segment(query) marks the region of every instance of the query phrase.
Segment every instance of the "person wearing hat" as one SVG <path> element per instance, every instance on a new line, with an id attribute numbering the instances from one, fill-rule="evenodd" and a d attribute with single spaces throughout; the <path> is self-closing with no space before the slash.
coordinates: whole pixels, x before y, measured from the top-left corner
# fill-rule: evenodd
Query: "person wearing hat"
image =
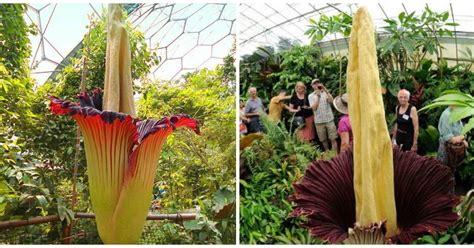
<path id="1" fill-rule="evenodd" d="M 334 100 L 333 104 L 336 110 L 343 114 L 339 120 L 337 131 L 341 139 L 341 144 L 340 151 L 341 153 L 346 150 L 352 147 L 352 143 L 353 137 L 352 130 L 348 113 L 348 98 L 347 93 L 346 93 L 341 96 L 336 97 Z"/>
<path id="2" fill-rule="evenodd" d="M 334 121 L 334 117 L 331 106 L 333 101 L 333 98 L 326 88 L 320 81 L 319 79 L 314 79 L 311 84 L 314 90 L 315 91 L 308 96 L 311 105 L 310 106 L 314 113 L 314 121 L 318 137 L 323 146 L 325 150 L 329 150 L 328 138 L 331 142 L 331 146 L 334 151 L 337 151 L 337 132 L 336 127 Z"/>

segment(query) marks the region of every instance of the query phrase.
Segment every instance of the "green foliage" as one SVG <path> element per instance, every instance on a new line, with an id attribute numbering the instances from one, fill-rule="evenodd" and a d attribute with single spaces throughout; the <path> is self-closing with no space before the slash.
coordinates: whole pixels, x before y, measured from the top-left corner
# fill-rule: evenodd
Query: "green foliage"
<path id="1" fill-rule="evenodd" d="M 60 238 L 62 224 L 70 223 L 73 218 L 73 212 L 67 208 L 68 191 L 70 190 L 70 183 L 57 177 L 62 168 L 55 166 L 50 166 L 46 164 L 41 164 L 36 160 L 29 162 L 25 160 L 21 153 L 22 147 L 18 146 L 14 146 L 10 144 L 8 149 L 13 150 L 16 155 L 15 159 L 5 159 L 7 163 L 0 168 L 0 221 L 26 219 L 31 217 L 53 215 L 58 214 L 63 222 L 54 223 L 50 228 L 28 228 L 32 233 L 33 230 L 40 231 L 51 240 L 56 240 Z M 15 229 L 8 232 L 11 234 L 21 232 L 21 229 Z M 7 149 L 5 145 L 2 149 Z"/>
<path id="2" fill-rule="evenodd" d="M 184 222 L 184 228 L 191 232 L 194 241 L 199 244 L 235 244 L 236 227 L 235 214 L 235 191 L 225 189 L 221 189 L 215 193 L 212 199 L 207 199 L 203 201 L 199 201 L 200 211 L 196 220 L 193 220 Z"/>
<path id="3" fill-rule="evenodd" d="M 213 219 L 219 208 L 220 197 L 214 200 L 224 188 L 235 194 L 235 82 L 227 81 L 231 76 L 227 75 L 225 67 L 218 67 L 214 70 L 203 69 L 192 74 L 188 74 L 184 82 L 150 82 L 143 85 L 142 96 L 139 101 L 138 114 L 140 118 L 155 119 L 182 113 L 187 113 L 200 122 L 201 135 L 189 135 L 189 130 L 179 130 L 169 137 L 166 144 L 163 148 L 158 170 L 157 181 L 166 186 L 166 191 L 159 199 L 164 210 L 174 212 L 200 205 L 201 213 L 195 222 L 200 228 L 186 228 L 192 235 L 193 242 L 204 243 L 235 243 L 235 217 L 230 217 L 218 220 Z"/>
<path id="4" fill-rule="evenodd" d="M 274 92 L 281 88 L 293 91 L 295 85 L 299 80 L 309 86 L 310 81 L 317 77 L 317 69 L 319 64 L 318 61 L 321 55 L 319 49 L 313 46 L 296 46 L 288 50 L 280 52 L 279 54 L 282 58 L 282 61 L 280 65 L 281 71 L 270 75 L 277 78 L 279 82 L 274 85 L 273 90 Z"/>
<path id="5" fill-rule="evenodd" d="M 59 225 L 52 225 L 48 223 L 33 225 L 15 228 L 16 229 L 8 229 L 5 231 L 0 232 L 0 238 L 2 245 L 19 244 L 56 244 L 60 244 L 60 240 L 56 234 L 61 231 Z"/>
<path id="6" fill-rule="evenodd" d="M 29 97 L 32 93 L 32 88 L 33 82 L 29 76 L 28 59 L 31 53 L 31 47 L 29 41 L 28 35 L 34 32 L 33 26 L 27 26 L 22 16 L 26 10 L 26 4 L 1 4 L 0 7 L 0 143 L 7 146 L 11 143 L 22 145 L 22 139 L 17 140 L 19 131 L 30 128 L 30 120 L 32 114 L 30 110 L 31 99 Z M 0 155 L 3 157 L 7 156 L 12 159 L 12 154 L 4 154 L 9 151 L 4 149 Z M 0 166 L 4 163 L 0 160 Z"/>
<path id="7" fill-rule="evenodd" d="M 75 147 L 76 125 L 67 117 L 56 117 L 49 113 L 48 96 L 54 95 L 77 101 L 76 96 L 80 90 L 80 81 L 82 70 L 82 61 L 73 57 L 68 65 L 59 73 L 54 81 L 49 81 L 32 92 L 33 82 L 29 75 L 28 62 L 31 50 L 28 35 L 34 31 L 33 26 L 27 26 L 23 19 L 26 5 L 22 4 L 0 4 L 0 11 L 0 132 L 0 208 L 0 220 L 10 220 L 58 214 L 63 222 L 14 229 L 10 229 L 7 236 L 2 236 L 2 242 L 25 243 L 60 243 L 63 227 L 71 221 L 73 214 L 69 207 L 72 186 L 71 179 Z M 105 19 L 99 20 L 93 18 L 90 38 L 85 40 L 85 47 L 91 50 L 87 55 L 81 47 L 76 53 L 76 57 L 87 56 L 88 64 L 88 79 L 93 83 L 87 83 L 89 90 L 102 84 L 104 76 L 105 54 Z M 143 78 L 157 61 L 156 54 L 149 50 L 142 33 L 131 28 L 131 24 L 128 25 L 131 43 L 133 79 Z M 76 211 L 90 212 L 90 205 L 88 201 L 87 180 L 84 174 L 84 154 L 81 152 L 77 187 L 79 192 Z M 21 240 L 9 239 L 9 235 L 21 235 Z M 93 239 L 97 234 L 94 228 L 89 238 Z M 42 238 L 27 238 L 36 235 Z"/>
<path id="8" fill-rule="evenodd" d="M 384 96 L 386 118 L 389 127 L 395 123 L 395 107 L 398 102 L 396 95 L 401 88 L 408 89 L 412 94 L 411 102 L 419 109 L 441 95 L 443 91 L 455 89 L 472 96 L 474 92 L 474 75 L 471 71 L 473 62 L 471 49 L 460 52 L 470 61 L 459 62 L 456 66 L 448 66 L 447 60 L 443 58 L 443 49 L 440 41 L 440 37 L 453 37 L 452 32 L 447 28 L 458 24 L 449 22 L 449 12 L 434 12 L 426 6 L 420 14 L 402 12 L 395 18 L 385 20 L 385 34 L 378 34 L 379 42 L 377 50 L 381 84 L 385 91 Z M 314 47 L 306 46 L 289 48 L 284 51 L 275 52 L 272 47 L 264 47 L 273 58 L 278 58 L 278 63 L 273 63 L 273 67 L 268 66 L 271 56 L 264 56 L 261 48 L 250 55 L 244 57 L 240 67 L 241 89 L 241 99 L 247 92 L 248 87 L 255 86 L 264 103 L 268 102 L 278 88 L 293 89 L 297 79 L 309 85 L 308 78 L 319 77 L 333 95 L 339 93 L 339 76 L 344 85 L 347 66 L 347 57 L 338 57 L 322 56 Z M 241 239 L 245 243 L 275 243 L 280 224 L 286 217 L 288 212 L 282 211 L 280 207 L 276 206 L 275 193 L 269 185 L 279 180 L 281 176 L 276 176 L 271 168 L 286 168 L 284 156 L 275 158 L 282 146 L 276 147 L 288 138 L 278 135 L 270 143 L 267 136 L 249 149 L 244 151 L 242 158 L 253 174 L 250 180 L 242 181 L 241 212 Z M 312 40 L 311 44 L 333 34 L 340 34 L 347 38 L 350 32 L 351 17 L 342 13 L 334 16 L 322 16 L 318 21 L 310 19 L 310 27 L 306 33 Z M 431 155 L 438 149 L 438 133 L 436 129 L 443 108 L 436 108 L 428 114 L 419 111 L 420 133 L 419 147 Z M 471 137 L 466 159 L 456 172 L 463 182 L 456 182 L 469 189 L 474 181 L 474 169 L 472 165 L 474 157 L 473 142 Z M 470 110 L 465 108 L 458 111 L 458 119 L 469 117 Z M 436 56 L 436 60 L 427 59 L 428 54 Z M 465 128 L 466 132 L 473 124 L 468 123 Z M 439 242 L 450 242 L 443 239 Z M 342 71 L 338 68 L 342 64 Z M 292 234 L 287 237 L 297 236 Z"/>
<path id="9" fill-rule="evenodd" d="M 31 103 L 30 97 L 32 93 L 31 86 L 31 82 L 29 78 L 14 78 L 0 61 L 0 137 L 0 142 L 7 142 L 6 140 L 11 139 L 15 136 L 19 136 L 20 132 L 25 129 L 30 128 L 32 113 L 30 109 Z"/>
<path id="10" fill-rule="evenodd" d="M 342 12 L 340 14 L 328 16 L 324 14 L 320 15 L 320 19 L 317 21 L 311 18 L 309 20 L 310 23 L 309 28 L 305 33 L 307 35 L 311 38 L 310 44 L 314 44 L 315 41 L 320 41 L 328 35 L 333 34 L 341 34 L 345 37 L 350 36 L 352 25 L 352 17 Z"/>
<path id="11" fill-rule="evenodd" d="M 421 15 L 416 15 L 416 12 L 407 13 L 402 11 L 396 18 L 391 18 L 383 19 L 387 26 L 381 27 L 389 34 L 382 37 L 382 41 L 378 45 L 381 57 L 379 59 L 386 63 L 383 69 L 391 71 L 400 71 L 403 75 L 409 67 L 411 62 L 414 69 L 419 69 L 423 60 L 427 54 L 435 54 L 439 57 L 442 57 L 442 48 L 439 37 L 453 37 L 453 33 L 447 28 L 451 26 L 457 26 L 457 23 L 449 22 L 449 11 L 438 13 L 433 11 L 426 5 Z M 328 16 L 323 14 L 318 21 L 310 19 L 309 29 L 304 33 L 311 38 L 311 45 L 316 41 L 321 41 L 327 36 L 333 34 L 340 34 L 344 37 L 349 37 L 351 31 L 352 17 L 344 13 L 338 13 L 340 14 Z"/>
<path id="12" fill-rule="evenodd" d="M 464 93 L 454 90 L 449 90 L 451 91 L 446 91 L 439 97 L 433 100 L 433 102 L 419 110 L 421 111 L 426 110 L 437 107 L 442 106 L 457 106 L 452 112 L 450 116 L 449 121 L 451 123 L 457 122 L 465 118 L 470 117 L 468 122 L 463 128 L 463 134 L 465 134 L 474 128 L 474 97 L 469 94 Z"/>
<path id="13" fill-rule="evenodd" d="M 83 46 L 73 51 L 66 66 L 50 80 L 33 90 L 33 83 L 29 76 L 28 61 L 31 50 L 28 35 L 34 28 L 26 26 L 22 17 L 27 5 L 2 5 L 0 9 L 1 20 L 0 28 L 0 130 L 0 220 L 24 219 L 35 216 L 59 215 L 62 221 L 58 222 L 12 229 L 0 233 L 1 243 L 62 243 L 63 228 L 72 220 L 73 212 L 69 209 L 72 190 L 72 173 L 77 127 L 70 117 L 54 116 L 49 113 L 49 101 L 47 97 L 52 95 L 77 102 L 83 71 L 83 58 L 87 60 L 86 87 L 88 91 L 104 85 L 106 42 L 105 11 L 101 20 L 91 16 L 89 33 L 85 35 Z M 224 59 L 224 65 L 213 70 L 202 70 L 185 77 L 186 84 L 167 82 L 163 83 L 164 92 L 159 84 L 146 83 L 134 86 L 135 92 L 143 92 L 138 111 L 142 117 L 160 118 L 164 115 L 187 113 L 200 120 L 202 136 L 191 135 L 183 130 L 170 137 L 162 153 L 157 181 L 166 186 L 166 191 L 162 196 L 163 212 L 176 213 L 199 205 L 201 209 L 199 220 L 208 223 L 206 228 L 213 226 L 215 231 L 202 229 L 210 235 L 204 240 L 199 239 L 201 235 L 178 224 L 167 222 L 148 222 L 141 243 L 235 243 L 235 207 L 230 209 L 226 216 L 217 218 L 216 214 L 234 200 L 227 196 L 235 194 L 235 76 L 234 57 L 232 53 Z M 151 67 L 159 63 L 159 59 L 153 49 L 148 47 L 143 35 L 127 21 L 126 25 L 129 35 L 132 58 L 132 79 L 145 81 Z M 76 186 L 78 194 L 75 212 L 91 212 L 83 146 L 79 150 L 79 170 Z M 94 220 L 81 219 L 76 222 L 72 231 L 72 243 L 101 243 Z"/>
<path id="14" fill-rule="evenodd" d="M 453 34 L 446 26 L 454 26 L 458 24 L 448 22 L 449 12 L 436 13 L 432 11 L 426 6 L 421 16 L 417 16 L 415 11 L 409 14 L 402 12 L 394 19 L 385 19 L 387 26 L 383 27 L 390 35 L 385 38 L 379 45 L 382 51 L 382 55 L 388 55 L 395 59 L 396 63 L 392 64 L 392 70 L 397 70 L 404 73 L 409 63 L 415 63 L 414 68 L 418 69 L 424 57 L 428 54 L 435 54 L 442 58 L 441 52 L 443 48 L 439 42 L 439 38 L 444 36 L 452 38 Z"/>
<path id="15" fill-rule="evenodd" d="M 472 211 L 472 207 L 474 203 L 474 190 L 470 190 L 466 195 L 462 197 L 461 202 L 456 206 L 455 211 L 459 214 L 460 218 L 445 232 L 441 233 L 436 233 L 432 235 L 425 235 L 417 240 L 413 241 L 413 244 L 472 244 L 474 241 L 474 237 L 473 233 L 474 227 L 474 211 Z"/>
<path id="16" fill-rule="evenodd" d="M 419 129 L 419 139 L 418 137 L 419 143 L 419 148 L 424 150 L 426 152 L 432 152 L 437 151 L 438 147 L 439 134 L 437 128 L 431 125 L 429 125 L 426 129 L 422 128 Z"/>
<path id="17" fill-rule="evenodd" d="M 229 54 L 223 59 L 222 71 L 222 81 L 227 82 L 235 82 L 236 80 L 236 68 L 234 64 L 235 63 L 235 59 L 236 45 L 235 40 L 234 42 L 231 49 Z"/>
<path id="18" fill-rule="evenodd" d="M 420 107 L 424 100 L 438 97 L 440 92 L 448 89 L 461 88 L 468 92 L 473 92 L 472 80 L 464 80 L 473 76 L 470 70 L 472 63 L 472 53 L 469 48 L 462 52 L 467 58 L 471 58 L 471 62 L 448 68 L 446 60 L 442 57 L 443 48 L 440 41 L 440 37 L 453 37 L 453 33 L 448 28 L 459 24 L 449 22 L 449 12 L 434 12 L 427 5 L 420 14 L 402 12 L 395 18 L 384 19 L 385 24 L 383 28 L 387 34 L 378 34 L 380 41 L 378 45 L 378 61 L 382 86 L 391 94 L 385 94 L 386 112 L 391 113 L 397 103 L 396 94 L 402 87 L 412 92 L 412 102 L 416 107 Z M 325 37 L 331 34 L 340 34 L 344 37 L 348 37 L 350 33 L 352 18 L 344 13 L 332 16 L 322 15 L 318 21 L 310 19 L 310 27 L 306 33 L 313 41 L 320 41 Z M 438 118 L 440 113 L 428 117 L 428 123 L 434 124 L 434 118 Z M 434 62 L 426 58 L 426 54 L 436 55 L 438 59 Z M 413 77 L 419 82 L 414 82 Z M 342 66 L 345 72 L 346 66 Z"/>
<path id="19" fill-rule="evenodd" d="M 334 94 L 339 93 L 339 80 L 345 83 L 347 61 L 346 57 L 321 56 L 320 49 L 313 46 L 302 46 L 296 45 L 275 54 L 273 48 L 260 48 L 250 56 L 243 57 L 240 64 L 240 71 L 241 99 L 246 98 L 248 88 L 252 86 L 257 87 L 258 96 L 263 100 L 264 104 L 268 103 L 272 96 L 276 95 L 279 89 L 287 89 L 289 93 L 293 92 L 296 83 L 300 81 L 306 84 L 308 92 L 312 91 L 310 84 L 313 78 L 318 78 L 323 82 L 330 92 Z"/>
<path id="20" fill-rule="evenodd" d="M 288 214 L 292 211 L 293 204 L 288 201 L 288 196 L 294 192 L 292 184 L 301 178 L 307 165 L 314 160 L 320 158 L 319 150 L 309 144 L 300 142 L 295 136 L 288 133 L 286 129 L 263 118 L 267 132 L 262 140 L 257 141 L 250 147 L 243 151 L 241 158 L 253 174 L 249 180 L 241 180 L 240 213 L 240 241 L 245 244 L 272 244 L 276 243 L 283 244 L 321 244 L 319 240 L 310 237 L 307 230 L 301 227 L 303 220 L 299 218 L 289 218 Z"/>
<path id="21" fill-rule="evenodd" d="M 193 244 L 192 238 L 187 232 L 183 226 L 167 221 L 161 221 L 157 222 L 153 221 L 149 221 L 145 226 L 144 230 L 140 239 L 139 244 Z"/>
<path id="22" fill-rule="evenodd" d="M 24 79 L 29 77 L 28 59 L 31 53 L 31 47 L 28 35 L 35 33 L 35 27 L 32 25 L 28 26 L 23 18 L 23 14 L 27 11 L 27 4 L 0 4 L 0 63 L 3 63 L 6 69 L 13 78 Z"/>
<path id="23" fill-rule="evenodd" d="M 457 174 L 461 184 L 463 185 L 467 188 L 474 188 L 474 166 L 472 166 L 474 163 L 474 139 L 471 135 L 469 142 L 468 140 L 469 144 L 466 153 L 466 158 L 462 164 L 456 169 L 456 174 Z"/>
<path id="24" fill-rule="evenodd" d="M 247 98 L 246 97 L 249 87 L 257 87 L 257 93 L 260 98 L 265 99 L 270 99 L 274 89 L 274 84 L 278 82 L 278 78 L 269 76 L 273 73 L 278 73 L 280 70 L 281 57 L 276 53 L 273 47 L 268 46 L 266 47 L 259 47 L 255 52 L 250 55 L 244 55 L 241 59 L 239 64 L 240 68 L 240 91 L 241 99 Z"/>
<path id="25" fill-rule="evenodd" d="M 28 63 L 31 51 L 28 35 L 34 32 L 34 26 L 27 26 L 23 18 L 26 8 L 26 4 L 0 4 L 0 11 L 0 135 L 0 220 L 4 221 L 9 220 L 23 219 L 35 216 L 43 216 L 60 212 L 65 223 L 71 220 L 71 212 L 67 210 L 63 201 L 65 195 L 57 176 L 61 172 L 60 168 L 46 164 L 41 164 L 33 152 L 27 149 L 29 145 L 29 138 L 28 131 L 34 127 L 34 120 L 35 116 L 32 110 L 33 81 L 30 77 Z M 44 243 L 46 239 L 57 240 L 60 234 L 61 222 L 56 225 L 42 225 L 11 230 L 6 234 L 1 236 L 2 242 L 11 243 L 29 242 L 34 243 Z M 41 232 L 41 237 L 35 237 L 30 233 Z M 31 234 L 20 240 L 17 235 Z"/>
<path id="26" fill-rule="evenodd" d="M 76 219 L 76 221 L 74 224 L 71 235 L 72 236 L 74 237 L 71 241 L 72 244 L 102 244 L 102 241 L 99 236 L 98 233 L 96 224 L 95 219 Z M 47 242 L 43 242 L 43 244 L 45 243 Z"/>
<path id="27" fill-rule="evenodd" d="M 35 116 L 32 127 L 23 135 L 29 138 L 28 149 L 32 150 L 41 160 L 52 164 L 65 166 L 68 173 L 72 174 L 73 161 L 71 159 L 75 151 L 76 124 L 68 117 L 56 117 L 49 113 L 49 101 L 47 97 L 53 95 L 76 102 L 81 89 L 81 81 L 83 70 L 83 58 L 87 60 L 86 88 L 89 92 L 97 87 L 103 88 L 105 75 L 106 33 L 106 13 L 103 9 L 102 20 L 91 16 L 89 33 L 85 35 L 83 45 L 70 60 L 68 64 L 53 79 L 38 87 L 33 97 L 32 104 L 32 110 Z M 130 47 L 132 57 L 131 66 L 133 80 L 144 79 L 151 67 L 159 62 L 156 53 L 149 48 L 141 31 L 133 28 L 128 20 L 125 25 L 129 35 Z M 81 147 L 80 165 L 85 165 L 85 154 Z M 81 166 L 80 174 L 84 173 L 85 166 Z"/>

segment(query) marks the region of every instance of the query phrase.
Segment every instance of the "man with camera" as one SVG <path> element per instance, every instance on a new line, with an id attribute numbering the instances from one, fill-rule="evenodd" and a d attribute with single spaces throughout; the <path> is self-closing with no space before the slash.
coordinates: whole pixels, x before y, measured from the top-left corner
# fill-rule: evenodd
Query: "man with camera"
<path id="1" fill-rule="evenodd" d="M 332 149 L 337 151 L 337 130 L 334 121 L 334 117 L 331 106 L 333 101 L 333 98 L 326 88 L 320 81 L 319 79 L 314 79 L 311 84 L 313 88 L 314 92 L 309 95 L 308 98 L 311 105 L 310 106 L 314 112 L 314 121 L 316 128 L 317 134 L 320 141 L 323 145 L 325 150 L 329 150 L 329 146 L 328 139 L 330 140 Z"/>

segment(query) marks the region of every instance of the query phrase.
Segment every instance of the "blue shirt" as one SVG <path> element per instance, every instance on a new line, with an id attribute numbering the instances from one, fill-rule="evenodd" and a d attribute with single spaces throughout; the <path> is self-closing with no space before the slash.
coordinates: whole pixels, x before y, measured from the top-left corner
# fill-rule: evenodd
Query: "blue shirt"
<path id="1" fill-rule="evenodd" d="M 448 107 L 448 108 L 444 110 L 440 118 L 438 126 L 439 133 L 440 137 L 439 141 L 443 144 L 455 136 L 461 135 L 462 133 L 463 126 L 461 121 L 458 121 L 453 123 L 449 123 L 449 121 L 450 115 L 452 111 L 450 107 Z"/>

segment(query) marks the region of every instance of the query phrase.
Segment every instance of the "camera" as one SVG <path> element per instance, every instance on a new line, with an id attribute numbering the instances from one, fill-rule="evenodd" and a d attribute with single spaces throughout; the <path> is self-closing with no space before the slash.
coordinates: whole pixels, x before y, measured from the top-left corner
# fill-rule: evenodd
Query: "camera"
<path id="1" fill-rule="evenodd" d="M 323 88 L 323 86 L 319 85 L 317 88 L 320 90 L 324 89 Z"/>

